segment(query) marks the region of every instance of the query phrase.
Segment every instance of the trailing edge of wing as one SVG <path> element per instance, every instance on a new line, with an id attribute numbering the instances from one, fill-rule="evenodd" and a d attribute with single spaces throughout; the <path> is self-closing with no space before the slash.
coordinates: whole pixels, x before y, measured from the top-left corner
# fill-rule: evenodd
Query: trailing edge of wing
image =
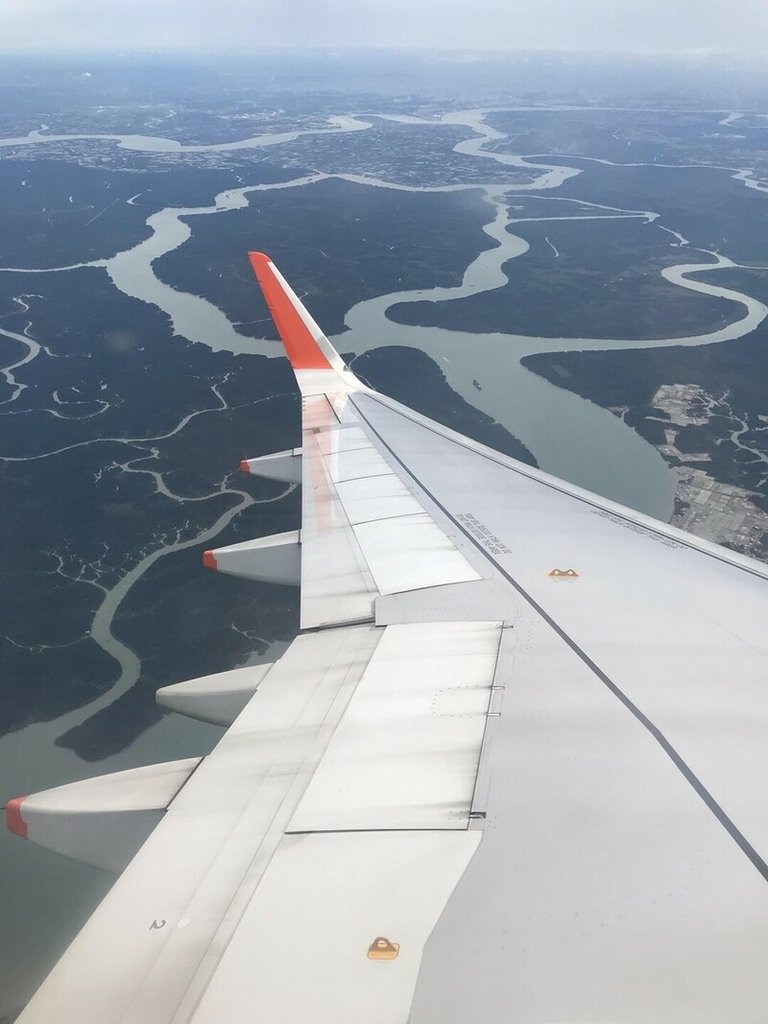
<path id="1" fill-rule="evenodd" d="M 297 378 L 302 395 L 364 389 L 362 385 L 346 367 L 339 355 L 270 258 L 264 252 L 248 252 L 251 265 Z"/>

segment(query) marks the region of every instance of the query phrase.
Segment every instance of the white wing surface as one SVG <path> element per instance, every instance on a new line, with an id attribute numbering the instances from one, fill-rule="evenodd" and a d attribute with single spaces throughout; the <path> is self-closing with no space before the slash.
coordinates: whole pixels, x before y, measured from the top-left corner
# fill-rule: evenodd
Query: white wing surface
<path id="1" fill-rule="evenodd" d="M 186 714 L 232 724 L 213 754 L 137 780 L 133 806 L 121 778 L 119 810 L 147 829 L 147 839 L 19 1020 L 26 1024 L 206 1024 L 221 1021 L 300 1024 L 523 1022 L 763 1022 L 768 1001 L 768 743 L 768 573 L 764 566 L 569 486 L 454 433 L 370 390 L 354 378 L 266 255 L 250 257 L 296 373 L 304 404 L 302 448 L 246 460 L 245 471 L 302 483 L 302 522 L 299 531 L 205 553 L 209 568 L 301 587 L 301 634 L 277 663 L 165 688 L 159 699 Z M 102 844 L 110 787 L 101 779 L 98 791 L 68 795 L 69 786 L 8 805 L 13 830 L 80 857 L 94 821 Z"/>

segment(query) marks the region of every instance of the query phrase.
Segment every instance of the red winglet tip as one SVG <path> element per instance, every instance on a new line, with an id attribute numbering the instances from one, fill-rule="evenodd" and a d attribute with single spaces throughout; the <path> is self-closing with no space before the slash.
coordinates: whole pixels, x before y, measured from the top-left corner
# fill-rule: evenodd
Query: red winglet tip
<path id="1" fill-rule="evenodd" d="M 21 796 L 9 800 L 5 807 L 7 829 L 25 839 L 28 839 L 28 827 L 21 814 L 21 805 L 27 796 Z"/>
<path id="2" fill-rule="evenodd" d="M 254 273 L 260 285 L 269 310 L 294 370 L 327 370 L 332 369 L 331 363 L 320 347 L 316 338 L 309 328 L 301 311 L 303 307 L 295 295 L 286 291 L 269 256 L 262 252 L 249 251 L 248 256 Z"/>
<path id="3" fill-rule="evenodd" d="M 254 270 L 261 269 L 267 264 L 272 262 L 270 258 L 266 253 L 255 251 L 249 251 L 248 256 Z"/>
<path id="4" fill-rule="evenodd" d="M 206 550 L 203 555 L 203 566 L 211 570 L 216 571 L 217 569 L 217 564 L 214 552 L 213 550 Z"/>
<path id="5" fill-rule="evenodd" d="M 249 461 L 245 459 L 242 459 L 239 466 L 241 472 L 246 473 L 250 473 Z"/>

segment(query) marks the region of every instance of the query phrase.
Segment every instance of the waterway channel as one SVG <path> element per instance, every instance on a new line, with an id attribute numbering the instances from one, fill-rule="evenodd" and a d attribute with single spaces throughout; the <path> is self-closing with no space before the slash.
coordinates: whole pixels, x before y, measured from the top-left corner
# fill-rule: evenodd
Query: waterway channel
<path id="1" fill-rule="evenodd" d="M 483 111 L 469 111 L 422 123 L 464 125 L 470 136 L 455 147 L 458 152 L 537 172 L 529 184 L 491 182 L 483 187 L 490 217 L 484 231 L 496 244 L 469 263 L 458 286 L 388 293 L 356 304 L 346 314 L 346 331 L 334 341 L 340 350 L 354 355 L 385 346 L 412 346 L 436 359 L 452 388 L 515 435 L 531 450 L 543 470 L 666 521 L 671 515 L 676 477 L 655 449 L 619 418 L 526 370 L 519 360 L 536 353 L 705 344 L 736 339 L 752 331 L 768 314 L 766 306 L 746 294 L 697 281 L 694 272 L 734 266 L 727 258 L 707 252 L 663 272 L 670 283 L 734 302 L 734 321 L 717 331 L 692 337 L 647 340 L 562 338 L 477 333 L 401 325 L 387 318 L 387 310 L 397 303 L 452 300 L 505 285 L 504 263 L 525 255 L 529 244 L 514 233 L 515 222 L 507 202 L 510 192 L 550 193 L 580 170 L 526 162 L 525 158 L 484 150 L 500 134 L 485 124 Z M 0 739 L 3 795 L 43 788 L 87 775 L 208 750 L 220 732 L 170 715 L 139 737 L 129 749 L 94 766 L 85 766 L 71 751 L 55 745 L 55 738 L 111 701 L 137 678 L 136 656 L 111 635 L 112 620 L 122 598 L 154 559 L 142 561 L 105 599 L 93 625 L 103 646 L 121 663 L 121 678 L 109 695 L 54 722 L 37 724 Z M 14 928 L 6 928 L 0 944 L 0 992 L 12 993 L 0 1002 L 0 1014 L 12 1005 L 13 993 L 26 991 L 56 954 L 91 904 L 110 882 L 99 873 L 31 848 L 0 832 L 0 873 L 16 882 L 4 897 L 4 909 Z M 155 274 L 154 261 L 185 243 L 194 227 L 194 218 L 243 207 L 258 191 L 305 188 L 329 176 L 319 173 L 280 183 L 245 187 L 220 193 L 209 206 L 163 209 L 147 219 L 151 237 L 109 259 L 73 265 L 108 274 L 118 290 L 166 311 L 177 334 L 216 350 L 282 355 L 275 342 L 250 339 L 237 332 L 222 311 L 203 298 L 167 286 Z M 299 132 L 202 147 L 134 136 L 88 136 L 79 138 L 110 139 L 125 148 L 150 151 L 219 150 L 278 145 Z M 655 223 L 655 211 L 621 210 L 580 201 L 580 219 L 627 217 Z M 420 188 L 354 174 L 336 176 L 371 188 L 446 192 L 479 187 L 475 184 Z M 339 118 L 322 131 L 361 131 L 370 126 L 357 118 Z M 242 501 L 212 529 L 189 543 L 210 540 L 251 499 L 242 491 Z M 33 133 L 20 139 L 0 140 L 0 146 L 39 145 L 53 138 Z M 43 270 L 9 266 L 0 273 L 65 273 L 70 267 Z M 33 358 L 33 341 L 15 333 L 13 339 L 30 344 L 30 351 L 16 366 Z M 676 240 L 669 244 L 679 249 L 687 243 L 669 227 Z"/>

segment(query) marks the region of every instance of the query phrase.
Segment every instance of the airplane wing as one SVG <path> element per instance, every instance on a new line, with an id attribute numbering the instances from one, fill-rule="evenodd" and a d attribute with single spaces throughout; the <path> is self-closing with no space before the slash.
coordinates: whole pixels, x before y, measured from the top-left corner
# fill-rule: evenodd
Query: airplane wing
<path id="1" fill-rule="evenodd" d="M 231 726 L 210 756 L 76 784 L 11 802 L 6 813 L 13 830 L 68 854 L 126 869 L 19 1019 L 22 1024 L 211 1024 L 224 1021 L 305 1024 L 520 1022 L 759 1022 L 768 1004 L 768 743 L 768 568 L 583 491 L 462 437 L 364 386 L 344 364 L 270 259 L 254 252 L 251 261 L 294 368 L 302 396 L 302 447 L 245 461 L 245 472 L 302 483 L 302 521 L 299 531 L 205 552 L 209 569 L 301 587 L 301 633 L 278 662 L 169 686 L 157 696 L 168 708 Z"/>

